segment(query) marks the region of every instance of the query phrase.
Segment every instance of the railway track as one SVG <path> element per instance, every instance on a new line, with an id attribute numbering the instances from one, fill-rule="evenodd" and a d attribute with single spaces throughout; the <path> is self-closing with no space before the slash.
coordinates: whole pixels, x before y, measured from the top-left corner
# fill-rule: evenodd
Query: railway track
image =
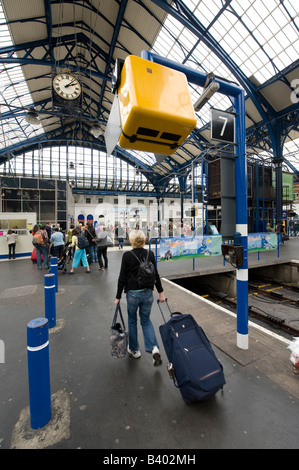
<path id="1" fill-rule="evenodd" d="M 299 286 L 290 284 L 283 283 L 278 280 L 262 279 L 250 279 L 248 286 L 248 312 L 249 316 L 269 325 L 276 330 L 280 330 L 292 336 L 299 336 Z M 225 304 L 231 309 L 236 312 L 237 308 L 237 299 L 230 297 L 224 293 L 207 288 L 208 295 L 203 296 L 207 299 L 218 304 Z"/>

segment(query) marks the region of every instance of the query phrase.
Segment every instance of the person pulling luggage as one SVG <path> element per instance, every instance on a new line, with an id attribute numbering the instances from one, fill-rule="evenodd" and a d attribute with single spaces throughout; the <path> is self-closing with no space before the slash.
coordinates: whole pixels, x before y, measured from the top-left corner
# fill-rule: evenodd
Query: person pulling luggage
<path id="1" fill-rule="evenodd" d="M 136 359 L 141 357 L 139 346 L 137 331 L 137 312 L 139 308 L 140 323 L 142 328 L 144 340 L 145 350 L 152 354 L 154 367 L 162 364 L 161 356 L 158 343 L 153 325 L 150 319 L 151 310 L 153 301 L 153 290 L 155 286 L 159 294 L 159 302 L 165 302 L 165 296 L 159 274 L 156 265 L 154 253 L 145 249 L 144 250 L 145 236 L 143 232 L 139 230 L 135 230 L 130 233 L 129 240 L 132 246 L 132 251 L 126 251 L 123 255 L 118 281 L 115 303 L 116 307 L 120 302 L 121 297 L 123 290 L 126 294 L 128 318 L 129 340 L 129 344 L 127 350 L 130 356 Z M 154 274 L 154 280 L 147 284 L 144 275 L 141 281 L 142 275 L 140 271 L 142 260 L 150 265 L 152 262 L 152 267 Z"/>

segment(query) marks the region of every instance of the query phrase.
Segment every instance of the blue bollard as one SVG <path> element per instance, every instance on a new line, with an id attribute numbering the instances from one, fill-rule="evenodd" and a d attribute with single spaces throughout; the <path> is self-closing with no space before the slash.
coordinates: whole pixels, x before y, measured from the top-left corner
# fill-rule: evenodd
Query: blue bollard
<path id="1" fill-rule="evenodd" d="M 36 429 L 44 427 L 51 420 L 51 401 L 50 378 L 49 342 L 48 340 L 49 336 L 48 320 L 45 318 L 39 318 L 30 321 L 27 325 L 27 347 L 28 369 L 29 391 L 31 428 Z"/>
<path id="2" fill-rule="evenodd" d="M 58 258 L 56 257 L 51 257 L 50 264 L 50 273 L 55 275 L 55 279 L 56 293 L 58 292 Z"/>
<path id="3" fill-rule="evenodd" d="M 45 309 L 45 316 L 48 320 L 49 324 L 49 328 L 54 328 L 56 325 L 56 295 L 55 274 L 46 274 L 44 277 L 44 287 Z"/>

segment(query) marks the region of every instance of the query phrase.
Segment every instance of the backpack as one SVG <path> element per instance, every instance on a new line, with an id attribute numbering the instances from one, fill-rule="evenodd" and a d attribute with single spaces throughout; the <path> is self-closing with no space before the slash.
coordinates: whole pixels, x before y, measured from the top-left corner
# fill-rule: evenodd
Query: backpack
<path id="1" fill-rule="evenodd" d="M 139 260 L 139 259 L 132 250 L 132 253 L 139 262 L 139 266 L 137 276 L 137 281 L 140 289 L 141 288 L 149 288 L 153 289 L 156 279 L 156 272 L 154 264 L 148 259 L 149 255 L 149 251 L 147 251 L 147 256 L 145 260 L 143 259 Z"/>
<path id="2" fill-rule="evenodd" d="M 42 234 L 39 232 L 38 232 L 33 235 L 32 243 L 34 247 L 35 245 L 35 247 L 44 245 L 44 240 Z"/>
<path id="3" fill-rule="evenodd" d="M 84 235 L 79 235 L 77 236 L 78 240 L 78 248 L 81 249 L 87 248 L 89 245 L 89 243 L 87 239 Z"/>

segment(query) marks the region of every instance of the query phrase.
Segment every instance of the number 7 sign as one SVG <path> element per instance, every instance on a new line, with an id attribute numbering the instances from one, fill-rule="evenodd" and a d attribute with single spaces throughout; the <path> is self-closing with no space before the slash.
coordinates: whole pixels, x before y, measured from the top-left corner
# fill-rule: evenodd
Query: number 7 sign
<path id="1" fill-rule="evenodd" d="M 217 109 L 211 108 L 211 139 L 230 143 L 235 143 L 235 114 L 223 111 Z"/>

